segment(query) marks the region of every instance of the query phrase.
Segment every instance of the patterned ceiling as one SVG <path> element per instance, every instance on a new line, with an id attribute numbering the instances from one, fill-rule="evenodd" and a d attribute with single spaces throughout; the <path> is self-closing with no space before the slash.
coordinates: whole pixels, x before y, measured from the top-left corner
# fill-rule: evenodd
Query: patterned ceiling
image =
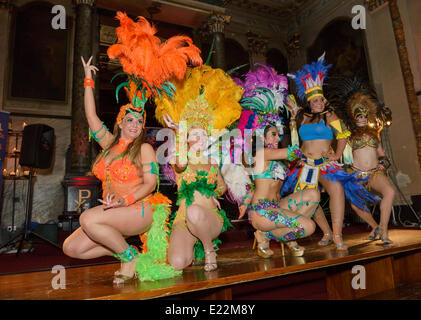
<path id="1" fill-rule="evenodd" d="M 217 0 L 198 0 L 205 2 L 209 1 L 213 1 L 224 2 L 223 6 L 227 8 L 231 8 L 235 7 L 244 9 L 261 14 L 268 15 L 276 17 L 284 17 L 291 15 L 303 5 L 310 0 L 223 0 L 225 1 Z"/>

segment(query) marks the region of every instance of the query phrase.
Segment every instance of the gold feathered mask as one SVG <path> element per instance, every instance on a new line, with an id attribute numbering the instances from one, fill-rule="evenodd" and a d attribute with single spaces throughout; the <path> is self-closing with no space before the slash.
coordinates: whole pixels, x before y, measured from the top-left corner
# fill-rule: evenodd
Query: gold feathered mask
<path id="1" fill-rule="evenodd" d="M 374 123 L 376 122 L 377 106 L 375 102 L 370 96 L 361 92 L 357 92 L 352 95 L 347 104 L 347 109 L 348 113 L 352 118 L 354 122 L 358 116 L 362 115 L 366 116 L 369 122 Z"/>

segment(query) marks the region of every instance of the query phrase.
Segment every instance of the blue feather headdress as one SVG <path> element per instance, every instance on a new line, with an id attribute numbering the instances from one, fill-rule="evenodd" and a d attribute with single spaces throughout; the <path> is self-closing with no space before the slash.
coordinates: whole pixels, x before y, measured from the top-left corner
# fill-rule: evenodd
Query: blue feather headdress
<path id="1" fill-rule="evenodd" d="M 302 99 L 306 98 L 308 102 L 309 101 L 314 98 L 318 96 L 323 97 L 323 83 L 326 78 L 327 70 L 333 65 L 325 65 L 325 52 L 317 61 L 310 64 L 304 65 L 302 69 L 294 73 L 288 75 L 296 84 L 298 92 L 298 96 Z"/>

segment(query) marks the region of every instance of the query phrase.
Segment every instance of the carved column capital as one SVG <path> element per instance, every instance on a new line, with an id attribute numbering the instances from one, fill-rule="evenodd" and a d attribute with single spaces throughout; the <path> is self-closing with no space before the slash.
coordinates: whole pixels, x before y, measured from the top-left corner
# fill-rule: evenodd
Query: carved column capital
<path id="1" fill-rule="evenodd" d="M 268 48 L 269 39 L 271 38 L 257 34 L 256 34 L 248 30 L 247 34 L 248 48 L 251 53 L 257 55 L 265 55 Z"/>
<path id="2" fill-rule="evenodd" d="M 300 34 L 297 32 L 296 32 L 290 36 L 287 41 L 284 45 L 288 53 L 288 55 L 293 56 L 297 55 L 298 50 L 301 48 L 300 41 Z"/>
<path id="3" fill-rule="evenodd" d="M 230 23 L 231 17 L 231 16 L 219 14 L 212 14 L 209 18 L 207 22 L 207 25 L 211 33 L 218 33 L 216 32 L 224 33 L 225 25 Z"/>

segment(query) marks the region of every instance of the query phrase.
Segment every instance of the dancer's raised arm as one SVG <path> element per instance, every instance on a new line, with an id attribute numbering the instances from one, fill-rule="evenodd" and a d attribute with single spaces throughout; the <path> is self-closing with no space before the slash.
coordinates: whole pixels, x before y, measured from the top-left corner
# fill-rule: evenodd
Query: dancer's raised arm
<path id="1" fill-rule="evenodd" d="M 85 86 L 84 97 L 84 103 L 85 113 L 90 129 L 90 133 L 103 149 L 109 146 L 113 141 L 113 137 L 106 127 L 97 115 L 96 110 L 95 101 L 93 91 L 95 87 L 95 84 L 92 78 L 92 71 L 95 75 L 99 69 L 95 66 L 91 65 L 92 58 L 92 55 L 86 63 L 83 57 L 81 58 L 85 73 L 84 88 Z"/>

